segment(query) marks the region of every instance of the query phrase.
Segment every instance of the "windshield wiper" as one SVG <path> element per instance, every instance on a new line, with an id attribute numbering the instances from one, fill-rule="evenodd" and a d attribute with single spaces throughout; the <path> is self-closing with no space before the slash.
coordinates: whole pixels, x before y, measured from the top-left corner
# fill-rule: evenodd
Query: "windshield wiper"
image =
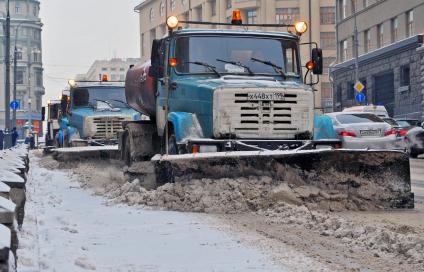
<path id="1" fill-rule="evenodd" d="M 284 80 L 288 77 L 287 76 L 281 67 L 275 64 L 270 61 L 266 61 L 254 58 L 251 58 L 252 61 L 255 61 L 269 66 L 273 67 L 276 72 L 281 74 Z"/>
<path id="2" fill-rule="evenodd" d="M 186 63 L 198 65 L 203 66 L 207 68 L 214 73 L 219 77 L 221 77 L 221 75 L 216 69 L 216 67 L 206 63 L 197 61 L 192 61 L 194 62 L 186 62 Z"/>
<path id="3" fill-rule="evenodd" d="M 113 99 L 111 100 L 114 101 L 119 102 L 127 106 L 128 107 L 130 107 L 127 102 L 121 100 Z"/>
<path id="4" fill-rule="evenodd" d="M 254 74 L 252 70 L 246 65 L 242 64 L 241 62 L 229 61 L 220 59 L 216 59 L 217 61 L 225 63 L 230 64 L 241 67 L 247 70 L 249 74 L 249 75 L 253 76 Z"/>
<path id="5" fill-rule="evenodd" d="M 106 100 L 96 99 L 93 100 L 103 102 L 106 104 L 111 108 L 114 108 L 113 104 L 110 102 Z"/>

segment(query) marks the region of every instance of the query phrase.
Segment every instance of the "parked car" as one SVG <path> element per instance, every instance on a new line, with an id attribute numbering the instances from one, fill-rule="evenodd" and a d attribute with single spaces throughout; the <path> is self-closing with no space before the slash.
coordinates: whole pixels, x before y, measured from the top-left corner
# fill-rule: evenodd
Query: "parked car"
<path id="1" fill-rule="evenodd" d="M 407 131 L 415 127 L 420 126 L 421 122 L 419 120 L 415 119 L 396 119 L 396 121 L 402 129 L 406 130 Z"/>
<path id="2" fill-rule="evenodd" d="M 390 125 L 374 114 L 370 113 L 359 113 L 337 112 L 326 114 L 332 118 L 334 128 L 339 139 L 341 139 L 343 148 L 356 149 L 362 149 L 366 148 L 373 149 L 404 149 L 403 139 L 397 138 L 397 131 Z"/>
<path id="3" fill-rule="evenodd" d="M 397 137 L 405 137 L 407 130 L 405 130 L 395 119 L 388 117 L 383 118 L 381 119 L 390 125 L 395 129 L 397 133 Z"/>
<path id="4" fill-rule="evenodd" d="M 375 105 L 368 105 L 366 106 L 356 106 L 343 109 L 343 112 L 358 113 L 371 113 L 376 115 L 382 118 L 387 118 L 390 116 L 389 115 L 385 107 L 380 105 L 381 106 Z"/>
<path id="5" fill-rule="evenodd" d="M 417 158 L 419 154 L 424 154 L 424 122 L 422 122 L 421 126 L 415 127 L 409 130 L 406 134 L 405 139 L 406 147 L 411 158 Z"/>

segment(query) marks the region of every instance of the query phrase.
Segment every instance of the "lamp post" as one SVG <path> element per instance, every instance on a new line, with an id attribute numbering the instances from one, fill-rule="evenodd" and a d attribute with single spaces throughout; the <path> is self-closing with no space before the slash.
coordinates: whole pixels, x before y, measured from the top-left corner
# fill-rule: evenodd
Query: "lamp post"
<path id="1" fill-rule="evenodd" d="M 13 97 L 13 101 L 16 101 L 17 96 L 16 92 L 17 92 L 17 54 L 18 54 L 17 47 L 17 43 L 18 31 L 20 27 L 24 22 L 22 22 L 18 24 L 15 30 L 15 35 L 14 54 L 14 75 L 13 80 L 14 78 Z M 16 108 L 13 108 L 12 123 L 15 128 L 16 125 Z"/>
<path id="2" fill-rule="evenodd" d="M 9 4 L 9 0 L 7 0 L 6 7 L 7 11 L 6 20 L 6 27 L 5 31 L 6 36 L 5 53 L 5 66 L 6 64 L 5 79 L 5 128 L 10 131 L 10 17 Z"/>

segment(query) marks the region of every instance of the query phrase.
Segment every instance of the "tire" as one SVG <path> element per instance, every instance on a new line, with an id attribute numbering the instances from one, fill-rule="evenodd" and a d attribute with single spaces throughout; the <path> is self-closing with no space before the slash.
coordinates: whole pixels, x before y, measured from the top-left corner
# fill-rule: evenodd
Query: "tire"
<path id="1" fill-rule="evenodd" d="M 409 150 L 409 154 L 410 158 L 414 158 L 414 159 L 418 157 L 419 154 L 415 149 L 411 148 Z"/>
<path id="2" fill-rule="evenodd" d="M 125 141 L 123 153 L 123 160 L 124 160 L 126 165 L 129 166 L 131 166 L 132 161 L 131 154 L 131 150 L 130 135 L 127 134 L 125 137 Z"/>

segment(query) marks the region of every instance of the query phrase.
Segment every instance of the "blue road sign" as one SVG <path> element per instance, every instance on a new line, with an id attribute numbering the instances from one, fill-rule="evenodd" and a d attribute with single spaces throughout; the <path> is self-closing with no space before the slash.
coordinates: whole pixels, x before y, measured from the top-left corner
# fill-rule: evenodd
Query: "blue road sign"
<path id="1" fill-rule="evenodd" d="M 355 98 L 358 103 L 363 103 L 365 100 L 365 96 L 361 91 L 359 94 L 358 92 L 355 96 Z"/>
<path id="2" fill-rule="evenodd" d="M 11 109 L 13 110 L 17 110 L 19 107 L 19 102 L 17 101 L 12 101 L 10 104 Z"/>

